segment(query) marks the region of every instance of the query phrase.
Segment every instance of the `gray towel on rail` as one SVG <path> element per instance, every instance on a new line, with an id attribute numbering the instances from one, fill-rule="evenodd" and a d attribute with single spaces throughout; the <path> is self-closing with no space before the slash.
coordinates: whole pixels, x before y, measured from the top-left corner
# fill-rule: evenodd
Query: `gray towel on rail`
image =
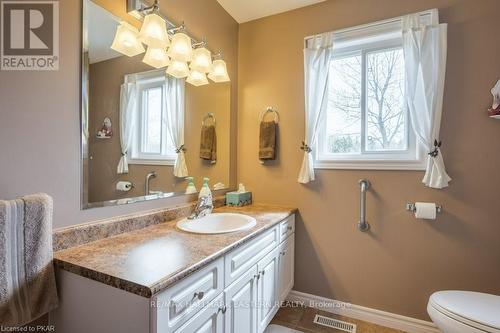
<path id="1" fill-rule="evenodd" d="M 217 160 L 217 142 L 216 127 L 213 125 L 203 125 L 201 131 L 200 154 L 200 158 L 206 160 L 214 162 Z"/>
<path id="2" fill-rule="evenodd" d="M 6 201 L 0 200 L 0 325 L 17 327 L 24 325 L 36 319 L 57 307 L 58 301 L 53 263 L 52 236 L 52 219 L 53 203 L 51 197 L 45 194 L 36 194 L 23 197 L 16 200 Z"/>

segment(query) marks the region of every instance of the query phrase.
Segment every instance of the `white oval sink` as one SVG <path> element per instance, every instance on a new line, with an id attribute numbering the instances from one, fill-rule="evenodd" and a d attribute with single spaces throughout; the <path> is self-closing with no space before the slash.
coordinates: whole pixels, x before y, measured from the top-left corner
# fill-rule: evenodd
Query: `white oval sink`
<path id="1" fill-rule="evenodd" d="M 186 218 L 181 220 L 177 223 L 177 227 L 182 230 L 190 233 L 209 234 L 216 234 L 236 232 L 251 228 L 256 225 L 256 219 L 246 215 L 234 213 L 213 213 L 201 218 L 191 220 Z"/>

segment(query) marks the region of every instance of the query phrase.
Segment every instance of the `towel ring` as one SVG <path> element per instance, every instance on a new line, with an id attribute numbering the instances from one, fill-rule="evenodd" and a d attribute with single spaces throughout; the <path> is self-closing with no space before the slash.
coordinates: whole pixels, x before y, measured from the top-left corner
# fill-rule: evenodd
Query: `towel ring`
<path id="1" fill-rule="evenodd" d="M 215 127 L 216 123 L 216 119 L 214 113 L 210 112 L 203 118 L 202 122 L 202 126 L 206 124 L 204 123 L 209 119 L 211 118 L 213 121 Z"/>
<path id="2" fill-rule="evenodd" d="M 275 117 L 274 116 L 274 121 L 277 123 L 279 123 L 280 117 L 279 112 L 272 107 L 268 107 L 263 111 L 261 112 L 260 117 L 260 122 L 262 122 L 264 118 L 267 113 L 274 113 Z"/>

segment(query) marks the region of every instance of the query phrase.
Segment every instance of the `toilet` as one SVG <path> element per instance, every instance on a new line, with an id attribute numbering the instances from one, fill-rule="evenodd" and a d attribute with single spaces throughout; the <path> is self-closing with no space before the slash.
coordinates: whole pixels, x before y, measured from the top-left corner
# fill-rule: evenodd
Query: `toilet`
<path id="1" fill-rule="evenodd" d="M 500 296 L 468 291 L 440 291 L 431 295 L 427 308 L 428 313 L 435 325 L 444 333 L 500 333 Z"/>

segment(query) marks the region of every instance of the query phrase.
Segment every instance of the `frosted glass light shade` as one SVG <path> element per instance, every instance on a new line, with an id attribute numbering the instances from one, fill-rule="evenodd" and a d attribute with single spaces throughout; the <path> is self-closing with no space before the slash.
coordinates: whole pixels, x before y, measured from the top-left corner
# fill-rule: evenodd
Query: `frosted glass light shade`
<path id="1" fill-rule="evenodd" d="M 204 85 L 209 84 L 209 81 L 208 81 L 205 73 L 194 70 L 191 70 L 191 71 L 186 81 L 191 84 L 195 86 L 200 86 Z"/>
<path id="2" fill-rule="evenodd" d="M 187 77 L 190 73 L 189 74 L 189 69 L 187 63 L 182 61 L 172 60 L 172 61 L 167 70 L 166 69 L 166 73 L 174 77 L 179 79 Z"/>
<path id="3" fill-rule="evenodd" d="M 207 49 L 204 47 L 194 49 L 192 61 L 190 64 L 190 68 L 194 70 L 199 72 L 206 73 L 210 72 L 212 65 L 212 59 L 211 52 Z"/>
<path id="4" fill-rule="evenodd" d="M 145 52 L 145 50 L 143 46 L 138 39 L 139 32 L 136 28 L 129 24 L 125 22 L 121 22 L 117 29 L 111 48 L 112 49 L 127 56 L 132 57 Z"/>
<path id="5" fill-rule="evenodd" d="M 142 42 L 147 45 L 154 48 L 165 48 L 170 45 L 170 41 L 168 36 L 166 23 L 158 14 L 152 13 L 146 16 L 143 23 L 142 27 L 140 31 L 139 37 Z"/>
<path id="6" fill-rule="evenodd" d="M 227 69 L 225 61 L 221 60 L 215 60 L 213 63 L 212 69 L 208 76 L 211 80 L 217 83 L 230 81 L 230 79 L 227 72 Z"/>
<path id="7" fill-rule="evenodd" d="M 149 47 L 146 52 L 143 62 L 151 66 L 156 68 L 160 68 L 168 66 L 170 64 L 170 60 L 167 54 L 165 49 L 161 48 L 155 48 Z"/>
<path id="8" fill-rule="evenodd" d="M 180 32 L 176 32 L 172 38 L 171 45 L 168 51 L 168 54 L 172 60 L 175 60 L 184 62 L 188 62 L 192 60 L 193 52 L 191 41 L 190 37 L 184 33 Z"/>

